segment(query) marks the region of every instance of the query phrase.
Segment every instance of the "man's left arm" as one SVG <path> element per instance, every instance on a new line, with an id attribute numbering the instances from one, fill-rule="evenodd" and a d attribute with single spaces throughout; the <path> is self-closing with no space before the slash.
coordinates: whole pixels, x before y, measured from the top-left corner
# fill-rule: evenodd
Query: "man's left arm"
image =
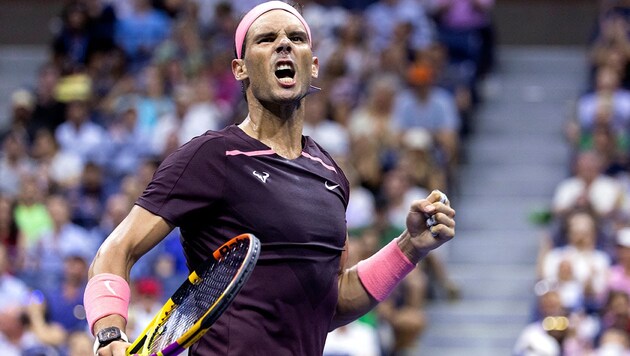
<path id="1" fill-rule="evenodd" d="M 393 289 L 416 265 L 423 258 L 431 251 L 454 237 L 455 233 L 455 214 L 444 194 L 435 190 L 425 199 L 414 201 L 410 207 L 406 222 L 406 230 L 389 244 L 367 259 L 348 269 L 342 269 L 345 262 L 345 253 L 342 257 L 339 281 L 339 292 L 336 312 L 331 325 L 331 330 L 351 322 L 369 311 L 386 298 Z M 436 221 L 429 227 L 426 220 L 431 217 Z M 346 254 L 348 245 L 346 241 Z"/>

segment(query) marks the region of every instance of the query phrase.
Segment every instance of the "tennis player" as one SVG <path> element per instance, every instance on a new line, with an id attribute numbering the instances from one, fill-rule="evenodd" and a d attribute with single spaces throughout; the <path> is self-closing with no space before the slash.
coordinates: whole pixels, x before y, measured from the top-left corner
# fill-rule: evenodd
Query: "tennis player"
<path id="1" fill-rule="evenodd" d="M 405 232 L 373 256 L 350 269 L 342 270 L 347 246 L 345 215 L 350 186 L 342 171 L 326 151 L 310 138 L 302 135 L 306 97 L 312 90 L 309 83 L 318 76 L 319 62 L 313 55 L 311 32 L 303 17 L 292 7 L 280 1 L 270 1 L 257 6 L 244 16 L 237 29 L 235 37 L 236 58 L 232 62 L 233 76 L 243 84 L 249 113 L 242 123 L 196 137 L 163 161 L 146 189 L 128 215 L 101 246 L 90 268 L 90 280 L 86 289 L 85 304 L 89 325 L 96 337 L 95 354 L 106 356 L 123 356 L 129 344 L 124 334 L 129 300 L 129 273 L 135 261 L 159 242 L 176 226 L 180 227 L 184 252 L 190 267 L 197 265 L 226 240 L 244 232 L 251 232 L 262 241 L 262 252 L 253 274 L 226 312 L 190 350 L 190 355 L 321 355 L 328 332 L 357 318 L 385 299 L 400 280 L 429 252 L 454 236 L 454 209 L 440 201 L 444 194 L 436 191 L 410 205 Z M 428 229 L 427 216 L 436 222 Z"/>

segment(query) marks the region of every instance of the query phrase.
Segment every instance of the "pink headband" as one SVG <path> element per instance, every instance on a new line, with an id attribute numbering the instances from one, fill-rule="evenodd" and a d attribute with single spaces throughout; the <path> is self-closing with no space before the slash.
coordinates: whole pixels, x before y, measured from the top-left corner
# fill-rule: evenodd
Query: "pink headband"
<path id="1" fill-rule="evenodd" d="M 281 1 L 274 0 L 260 4 L 255 7 L 246 14 L 238 25 L 235 35 L 235 43 L 237 58 L 241 59 L 241 53 L 244 40 L 249 29 L 253 22 L 263 14 L 272 10 L 284 10 L 294 15 L 303 25 L 307 31 L 309 43 L 312 45 L 310 28 L 300 13 L 293 7 Z"/>

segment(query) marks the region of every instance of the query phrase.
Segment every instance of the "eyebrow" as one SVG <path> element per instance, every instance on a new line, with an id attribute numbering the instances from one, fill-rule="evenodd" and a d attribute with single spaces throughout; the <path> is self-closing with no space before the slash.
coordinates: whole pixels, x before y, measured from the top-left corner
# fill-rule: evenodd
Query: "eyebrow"
<path id="1" fill-rule="evenodd" d="M 274 37 L 282 30 L 277 30 L 279 31 L 268 31 L 257 34 L 253 36 L 252 40 L 255 44 L 258 40 L 270 37 Z M 307 32 L 301 29 L 293 29 L 295 30 L 290 30 L 286 31 L 289 37 L 298 35 L 302 37 L 307 40 L 308 36 Z"/>

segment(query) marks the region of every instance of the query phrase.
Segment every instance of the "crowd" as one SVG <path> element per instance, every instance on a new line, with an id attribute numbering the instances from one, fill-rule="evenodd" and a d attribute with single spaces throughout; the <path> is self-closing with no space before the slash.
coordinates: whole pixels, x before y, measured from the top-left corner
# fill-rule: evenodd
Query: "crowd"
<path id="1" fill-rule="evenodd" d="M 531 322 L 522 332 L 514 348 L 514 355 L 630 355 L 630 157 L 629 135 L 630 113 L 630 1 L 600 1 L 601 6 L 597 25 L 588 46 L 587 82 L 583 91 L 576 97 L 574 109 L 566 127 L 566 138 L 572 154 L 567 169 L 567 176 L 557 184 L 550 201 L 550 212 L 537 264 L 537 282 L 533 288 L 536 302 L 532 312 Z"/>
<path id="2" fill-rule="evenodd" d="M 26 83 L 12 92 L 8 124 L 0 129 L 0 345 L 3 355 L 90 355 L 93 338 L 87 329 L 82 299 L 89 265 L 99 245 L 127 214 L 162 159 L 193 137 L 237 123 L 246 117 L 241 88 L 231 73 L 235 28 L 243 11 L 262 1 L 180 0 L 68 0 L 58 15 L 61 24 L 51 39 L 48 60 L 39 67 L 35 83 Z M 372 254 L 402 232 L 409 200 L 425 197 L 434 188 L 456 196 L 457 172 L 466 136 L 474 131 L 475 110 L 482 101 L 478 83 L 494 66 L 492 15 L 494 0 L 302 0 L 300 9 L 312 28 L 314 53 L 320 60 L 319 92 L 308 96 L 305 134 L 315 138 L 342 166 L 352 186 L 347 218 L 351 248 L 350 265 Z M 427 322 L 422 305 L 430 298 L 458 298 L 459 292 L 439 254 L 431 254 L 394 292 L 390 298 L 360 320 L 331 332 L 324 353 L 328 355 L 403 355 L 412 353 Z M 187 274 L 177 229 L 133 267 L 131 278 L 133 293 L 127 334 L 134 339 Z M 600 147 L 599 136 L 588 142 Z"/>

